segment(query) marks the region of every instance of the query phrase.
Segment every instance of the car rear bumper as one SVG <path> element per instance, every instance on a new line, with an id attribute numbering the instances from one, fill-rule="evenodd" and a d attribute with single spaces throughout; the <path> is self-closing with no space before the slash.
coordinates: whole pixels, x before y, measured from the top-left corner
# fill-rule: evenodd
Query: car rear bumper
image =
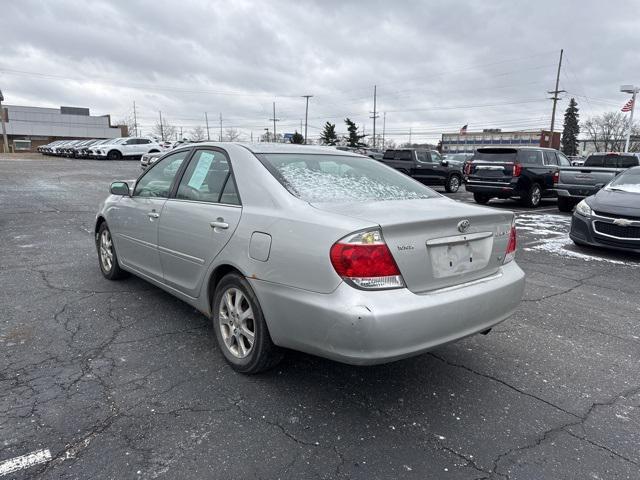
<path id="1" fill-rule="evenodd" d="M 603 234 L 594 229 L 593 220 L 574 214 L 572 218 L 572 222 L 569 236 L 574 242 L 591 246 L 636 253 L 640 254 L 640 240 L 635 240 L 603 235 Z"/>
<path id="2" fill-rule="evenodd" d="M 512 184 L 504 182 L 480 182 L 467 180 L 465 183 L 465 190 L 472 193 L 480 193 L 496 197 L 501 197 L 506 198 L 514 196 L 520 196 L 521 192 L 517 190 L 515 186 Z"/>
<path id="3" fill-rule="evenodd" d="M 559 184 L 554 189 L 558 197 L 562 197 L 574 199 L 579 200 L 587 197 L 597 193 L 599 189 L 593 186 L 571 186 Z"/>
<path id="4" fill-rule="evenodd" d="M 384 363 L 419 354 L 439 346 L 488 329 L 509 317 L 519 304 L 524 290 L 524 273 L 514 261 L 500 268 L 496 274 L 477 281 L 416 295 L 407 289 L 379 291 L 360 291 L 343 283 L 331 294 L 320 294 L 253 279 L 249 279 L 259 299 L 274 343 L 280 346 L 302 351 L 346 363 L 360 365 Z"/>

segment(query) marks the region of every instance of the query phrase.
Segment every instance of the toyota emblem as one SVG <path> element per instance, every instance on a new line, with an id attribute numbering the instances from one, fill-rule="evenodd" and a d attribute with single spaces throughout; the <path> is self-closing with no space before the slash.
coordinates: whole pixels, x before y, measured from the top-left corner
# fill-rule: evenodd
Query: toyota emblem
<path id="1" fill-rule="evenodd" d="M 466 219 L 465 220 L 461 220 L 458 224 L 457 227 L 460 232 L 463 233 L 467 231 L 470 225 L 470 221 Z"/>

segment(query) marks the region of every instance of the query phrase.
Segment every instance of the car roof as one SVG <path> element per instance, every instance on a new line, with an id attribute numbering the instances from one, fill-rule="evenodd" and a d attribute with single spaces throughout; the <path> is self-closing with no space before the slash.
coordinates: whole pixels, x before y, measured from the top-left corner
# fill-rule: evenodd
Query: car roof
<path id="1" fill-rule="evenodd" d="M 289 153 L 318 154 L 330 154 L 348 156 L 357 156 L 362 157 L 362 155 L 349 152 L 350 151 L 339 150 L 334 147 L 328 146 L 305 145 L 278 143 L 256 143 L 234 142 L 202 142 L 195 144 L 186 144 L 190 146 L 198 145 L 198 147 L 211 146 L 222 148 L 231 144 L 240 146 L 255 154 L 273 154 L 278 153 L 285 154 Z"/>

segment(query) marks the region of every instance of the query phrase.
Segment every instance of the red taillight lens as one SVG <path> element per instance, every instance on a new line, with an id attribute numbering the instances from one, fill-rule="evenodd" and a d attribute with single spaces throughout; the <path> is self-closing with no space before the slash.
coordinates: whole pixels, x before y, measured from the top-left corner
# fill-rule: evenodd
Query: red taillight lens
<path id="1" fill-rule="evenodd" d="M 330 260 L 335 270 L 343 279 L 348 280 L 355 286 L 365 289 L 399 288 L 404 286 L 401 274 L 393 257 L 388 247 L 382 238 L 380 231 L 374 230 L 349 235 L 334 244 L 330 251 Z"/>
<path id="2" fill-rule="evenodd" d="M 504 263 L 505 264 L 511 261 L 515 258 L 517 247 L 517 236 L 516 227 L 514 222 L 511 227 L 509 234 L 509 237 L 507 247 L 505 254 Z"/>
<path id="3" fill-rule="evenodd" d="M 519 177 L 522 171 L 522 167 L 521 164 L 517 163 L 516 162 L 513 166 L 513 177 Z"/>
<path id="4" fill-rule="evenodd" d="M 464 166 L 464 172 L 466 175 L 470 175 L 471 173 L 471 162 L 466 162 Z"/>
<path id="5" fill-rule="evenodd" d="M 553 175 L 553 184 L 556 185 L 558 184 L 559 180 L 559 171 L 555 171 Z"/>

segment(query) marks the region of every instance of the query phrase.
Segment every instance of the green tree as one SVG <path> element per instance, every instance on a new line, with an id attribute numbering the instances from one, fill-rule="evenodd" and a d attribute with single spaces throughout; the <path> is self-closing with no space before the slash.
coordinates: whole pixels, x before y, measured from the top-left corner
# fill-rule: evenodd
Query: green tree
<path id="1" fill-rule="evenodd" d="M 297 130 L 296 130 L 291 139 L 291 143 L 294 144 L 304 144 L 304 139 L 303 135 L 297 132 Z"/>
<path id="2" fill-rule="evenodd" d="M 361 140 L 366 136 L 358 134 L 358 128 L 355 122 L 346 117 L 345 122 L 347 126 L 348 136 L 345 138 L 347 142 L 349 147 L 353 147 L 355 148 L 360 147 L 365 145 Z"/>
<path id="3" fill-rule="evenodd" d="M 338 142 L 338 137 L 335 130 L 336 125 L 331 123 L 327 121 L 324 126 L 320 138 L 322 144 L 327 145 L 335 146 Z"/>
<path id="4" fill-rule="evenodd" d="M 563 132 L 561 141 L 562 145 L 562 152 L 569 156 L 577 155 L 578 151 L 578 136 L 580 132 L 579 119 L 579 110 L 575 98 L 571 98 L 569 105 L 565 111 Z"/>

